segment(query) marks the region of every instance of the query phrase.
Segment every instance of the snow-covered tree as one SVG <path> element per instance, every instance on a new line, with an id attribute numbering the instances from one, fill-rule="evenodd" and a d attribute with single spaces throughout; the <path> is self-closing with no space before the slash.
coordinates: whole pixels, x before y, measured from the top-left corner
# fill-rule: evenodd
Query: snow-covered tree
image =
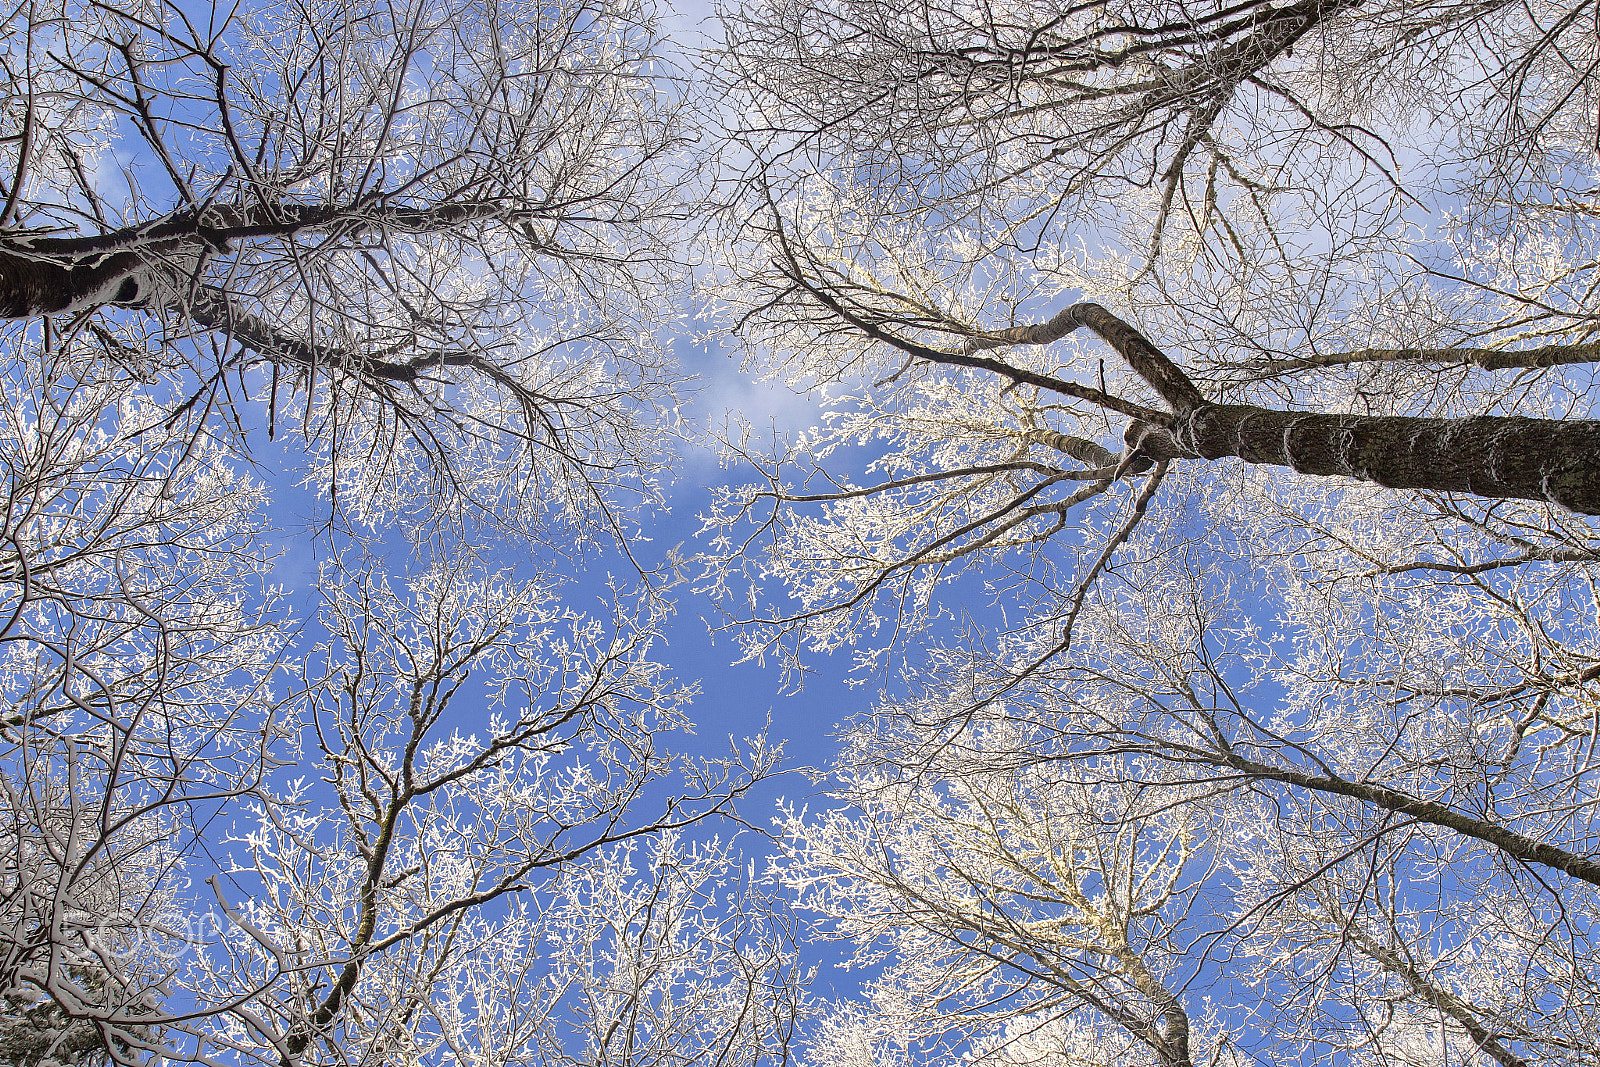
<path id="1" fill-rule="evenodd" d="M 110 1053 L 130 1061 L 145 1059 L 161 1045 L 155 1024 L 189 933 L 181 897 L 185 863 L 219 810 L 246 797 L 260 797 L 285 725 L 276 712 L 269 679 L 287 640 L 267 577 L 261 487 L 161 402 L 166 395 L 106 364 L 91 346 L 62 343 L 41 360 L 8 361 L 0 410 L 0 466 L 4 496 L 0 676 L 6 710 L 0 728 L 3 810 L 0 849 L 0 971 L 8 1036 L 3 1053 L 18 1063 L 94 1061 Z"/>
<path id="2" fill-rule="evenodd" d="M 669 396 L 676 375 L 654 342 L 663 285 L 677 270 L 666 251 L 670 226 L 684 211 L 666 165 L 683 138 L 670 86 L 661 84 L 651 15 L 633 3 L 510 4 L 467 2 L 265 4 L 200 12 L 172 3 L 79 4 L 68 1 L 19 7 L 0 55 L 0 308 L 18 350 L 82 332 L 128 373 L 167 376 L 183 385 L 174 402 L 207 413 L 215 430 L 297 429 L 322 456 L 317 478 L 357 511 L 414 508 L 429 498 L 417 484 L 432 478 L 444 513 L 486 508 L 526 522 L 587 521 L 622 482 L 638 491 L 656 465 L 651 413 Z"/>
<path id="3" fill-rule="evenodd" d="M 732 96 L 747 105 L 728 160 L 744 168 L 729 185 L 726 293 L 757 367 L 793 382 L 832 384 L 833 420 L 763 466 L 766 484 L 730 494 L 713 523 L 753 519 L 776 543 L 770 570 L 799 594 L 823 641 L 839 638 L 822 620 L 916 590 L 970 555 L 1037 544 L 1065 525 L 1094 526 L 1094 508 L 1134 516 L 1171 464 L 1235 458 L 1276 468 L 1282 477 L 1340 477 L 1452 496 L 1557 503 L 1562 510 L 1595 514 L 1600 430 L 1588 403 L 1593 313 L 1587 302 L 1596 232 L 1585 195 L 1592 176 L 1593 42 L 1578 10 L 1502 5 L 1009 5 L 1005 7 L 830 2 L 748 6 L 728 16 L 720 69 Z M 866 472 L 826 461 L 833 450 L 863 445 L 877 460 Z M 1559 534 L 1538 551 L 1574 551 Z M 813 462 L 841 484 L 818 481 Z"/>
<path id="4" fill-rule="evenodd" d="M 1414 1062 L 1583 1063 L 1595 1058 L 1596 785 L 1588 746 L 1600 702 L 1597 618 L 1593 304 L 1596 64 L 1592 6 L 1481 4 L 914 4 L 824 0 L 750 5 L 727 14 L 718 75 L 742 108 L 728 153 L 724 290 L 755 370 L 827 391 L 824 423 L 765 452 L 751 436 L 728 440 L 750 478 L 711 509 L 703 577 L 750 653 L 802 667 L 811 652 L 850 649 L 864 678 L 886 687 L 835 779 L 853 814 L 795 816 L 787 878 L 883 971 L 860 998 L 841 997 L 808 1055 L 819 1062 Z M 1117 924 L 1094 925 L 1098 957 L 1061 937 L 1086 911 L 1042 887 L 1044 841 L 1109 840 L 1169 821 L 1187 829 L 1182 863 L 1134 853 L 1095 885 L 1094 908 L 1139 880 L 1166 886 L 1177 906 L 1127 927 L 1128 956 L 1104 950 Z M 1132 1005 L 1082 981 L 1123 982 L 1137 960 L 1170 993 L 1188 1045 L 1164 1037 L 1161 997 Z M 1048 969 L 1082 967 L 1075 990 Z"/>
<path id="5" fill-rule="evenodd" d="M 1192 498 L 1224 532 L 1207 539 L 1203 523 L 1148 521 L 1129 539 L 1125 557 L 1083 602 L 1071 651 L 1038 667 L 1040 634 L 1021 631 L 979 645 L 946 641 L 905 674 L 907 692 L 859 720 L 833 786 L 842 811 L 791 816 L 787 878 L 832 936 L 853 939 L 875 976 L 862 995 L 829 1009 L 807 1062 L 849 1064 L 848 1048 L 900 1049 L 910 1062 L 1410 1062 L 1585 1063 L 1597 1053 L 1596 833 L 1600 810 L 1590 749 L 1595 675 L 1561 665 L 1595 662 L 1594 601 L 1572 599 L 1570 564 L 1479 571 L 1446 588 L 1408 565 L 1358 578 L 1336 548 L 1263 562 L 1237 553 L 1239 531 L 1222 525 L 1239 501 L 1207 501 L 1200 485 Z M 1117 995 L 1141 972 L 1160 982 L 1133 999 Z"/>
<path id="6" fill-rule="evenodd" d="M 648 658 L 655 619 L 620 605 L 613 617 L 586 618 L 562 606 L 549 586 L 487 571 L 464 551 L 411 578 L 404 590 L 378 570 L 333 565 L 322 581 L 327 642 L 303 660 L 300 739 L 305 748 L 289 779 L 256 808 L 210 885 L 218 915 L 216 934 L 191 957 L 182 987 L 204 1006 L 181 1055 L 297 1065 L 369 1057 L 387 1062 L 517 1064 L 562 1062 L 595 1041 L 618 1062 L 664 1062 L 710 1046 L 731 1062 L 757 1064 L 788 1040 L 767 1021 L 796 976 L 784 929 L 763 919 L 756 886 L 728 894 L 727 848 L 681 844 L 663 835 L 729 812 L 738 797 L 771 771 L 776 754 L 756 741 L 719 760 L 683 761 L 667 745 L 691 693 Z M 629 1002 L 641 1017 L 630 1021 L 602 1007 Z M 652 1052 L 633 1061 L 619 1053 L 637 1042 Z M 578 1034 L 565 1033 L 575 1014 L 594 1023 Z"/>
<path id="7" fill-rule="evenodd" d="M 756 740 L 719 759 L 684 760 L 674 749 L 691 692 L 650 656 L 667 603 L 652 589 L 571 611 L 559 559 L 627 548 L 628 514 L 653 496 L 677 375 L 658 334 L 675 319 L 673 232 L 688 199 L 674 165 L 685 93 L 660 64 L 653 15 L 633 2 L 564 3 L 81 4 L 67 0 L 16 7 L 0 40 L 0 490 L 0 689 L 0 1060 L 8 1064 L 336 1063 L 762 1062 L 786 1049 L 801 995 L 782 909 L 705 827 L 773 769 L 777 751 Z M 290 536 L 324 560 L 310 620 L 297 618 L 272 569 Z M 320 520 L 284 531 L 296 506 L 272 507 L 277 463 L 299 464 Z"/>

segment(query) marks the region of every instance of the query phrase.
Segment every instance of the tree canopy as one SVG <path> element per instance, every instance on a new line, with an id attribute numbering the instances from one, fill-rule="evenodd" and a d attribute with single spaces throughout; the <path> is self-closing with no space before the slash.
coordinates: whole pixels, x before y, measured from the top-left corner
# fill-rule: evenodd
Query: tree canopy
<path id="1" fill-rule="evenodd" d="M 429 498 L 408 483 L 429 476 L 457 505 L 513 513 L 519 501 L 564 499 L 573 514 L 591 514 L 615 489 L 654 470 L 654 406 L 670 400 L 675 375 L 638 316 L 679 271 L 667 250 L 668 229 L 686 210 L 668 175 L 670 156 L 688 136 L 653 71 L 655 35 L 643 10 L 604 3 L 511 6 L 427 2 L 398 5 L 260 5 L 232 19 L 219 9 L 201 26 L 177 6 L 32 5 L 20 10 L 7 51 L 5 234 L 0 240 L 0 304 L 19 344 L 52 322 L 45 345 L 86 347 L 85 355 L 179 382 L 174 409 L 242 432 L 237 406 L 264 395 L 268 434 L 291 425 L 321 448 L 325 480 L 376 513 Z"/>
<path id="2" fill-rule="evenodd" d="M 15 8 L 0 46 L 0 307 L 6 356 L 0 447 L 5 492 L 0 555 L 0 771 L 0 1060 L 8 1064 L 633 1063 L 758 1060 L 786 1044 L 798 994 L 791 930 L 756 880 L 729 873 L 736 800 L 773 772 L 778 752 L 758 738 L 717 752 L 683 745 L 694 688 L 655 656 L 668 603 L 637 572 L 570 599 L 576 560 L 625 549 L 635 515 L 655 498 L 678 374 L 655 331 L 685 272 L 673 256 L 684 95 L 663 71 L 651 15 L 628 3 L 418 3 L 194 9 L 180 4 L 42 4 Z M 282 585 L 285 544 L 320 564 L 309 605 Z"/>
<path id="3" fill-rule="evenodd" d="M 753 477 L 720 491 L 701 579 L 746 652 L 804 671 L 818 654 L 845 650 L 884 695 L 856 720 L 837 770 L 834 813 L 792 813 L 783 878 L 832 933 L 878 965 L 865 987 L 822 1012 L 815 1063 L 865 1063 L 1586 1062 L 1595 1055 L 1592 922 L 1595 878 L 1596 534 L 1593 308 L 1596 47 L 1592 7 L 1492 4 L 964 5 L 828 0 L 746 6 L 727 14 L 717 76 L 740 103 L 725 168 L 723 288 L 753 371 L 827 389 L 825 422 L 766 451 L 734 434 Z"/>
<path id="4" fill-rule="evenodd" d="M 1596 737 L 1600 737 L 1600 423 L 1593 400 L 1600 40 L 1593 3 L 1098 0 L 1083 4 L 766 0 L 721 11 L 718 43 L 685 58 L 633 0 L 355 0 L 225 7 L 54 0 L 15 8 L 0 46 L 0 478 L 0 1064 L 101 1064 L 890 1065 L 1590 1064 L 1600 1058 Z M 688 741 L 696 683 L 666 661 L 668 626 L 681 608 L 799 681 L 835 653 L 865 688 L 856 707 L 782 712 L 732 745 Z M 691 331 L 738 349 L 746 375 L 784 381 L 823 406 L 819 424 L 786 437 L 736 422 L 720 438 L 728 474 L 702 491 L 671 484 L 701 445 L 682 417 Z M 845 717 L 838 758 L 809 798 L 765 810 L 784 737 Z M 309 599 L 280 586 L 286 541 L 316 557 Z M 702 512 L 698 546 L 666 551 L 667 506 Z M 809 985 L 831 939 L 855 966 Z"/>

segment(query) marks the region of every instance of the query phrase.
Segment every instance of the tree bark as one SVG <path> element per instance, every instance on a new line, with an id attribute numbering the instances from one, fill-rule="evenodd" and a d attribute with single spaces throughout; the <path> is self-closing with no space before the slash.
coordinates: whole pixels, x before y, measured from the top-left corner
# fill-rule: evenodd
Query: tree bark
<path id="1" fill-rule="evenodd" d="M 1549 502 L 1582 514 L 1600 514 L 1600 421 L 1481 416 L 1455 419 L 1305 413 L 1235 405 L 1204 404 L 1179 413 L 1170 429 L 1137 422 L 1129 427 L 1128 440 L 1153 460 L 1236 457 L 1247 462 L 1283 466 L 1308 475 L 1350 477 L 1386 486 Z"/>
<path id="2" fill-rule="evenodd" d="M 1170 425 L 1136 419 L 1125 434 L 1128 445 L 1154 460 L 1237 457 L 1247 462 L 1283 466 L 1308 475 L 1349 477 L 1390 487 L 1474 494 L 1482 497 L 1550 502 L 1582 514 L 1600 514 L 1600 420 L 1543 420 L 1512 416 L 1479 416 L 1456 419 L 1312 413 L 1207 403 L 1187 375 L 1136 329 L 1097 304 L 1085 303 L 1069 307 L 1038 329 L 1038 337 L 1058 336 L 1085 325 L 1107 342 L 1174 409 Z"/>
<path id="3" fill-rule="evenodd" d="M 417 207 L 395 207 L 381 203 L 342 205 L 279 203 L 262 206 L 238 203 L 211 204 L 201 209 L 182 209 L 150 221 L 99 234 L 65 237 L 26 232 L 0 236 L 0 319 L 18 319 L 88 310 L 103 305 L 167 306 L 199 276 L 197 268 L 211 254 L 228 249 L 231 243 L 339 228 L 348 235 L 368 232 L 430 234 L 493 220 L 520 226 L 524 237 L 538 251 L 554 249 L 525 224 L 535 214 L 530 208 L 496 200 L 481 200 Z"/>
<path id="4" fill-rule="evenodd" d="M 148 281 L 141 285 L 141 276 L 148 270 L 144 257 L 129 249 L 62 260 L 0 247 L 0 319 L 14 319 L 68 313 L 108 304 L 135 303 L 149 286 Z"/>
<path id="5" fill-rule="evenodd" d="M 1420 998 L 1457 1023 L 1479 1051 L 1487 1054 L 1503 1067 L 1528 1067 L 1527 1062 L 1513 1053 L 1492 1033 L 1486 1028 L 1475 1007 L 1445 988 L 1435 985 L 1401 954 L 1385 947 L 1364 931 L 1358 922 L 1348 921 L 1347 934 L 1357 949 L 1389 971 L 1402 977 Z"/>
<path id="6" fill-rule="evenodd" d="M 1240 377 L 1257 380 L 1314 369 L 1328 369 L 1363 364 L 1401 362 L 1414 363 L 1430 363 L 1443 366 L 1473 366 L 1486 370 L 1540 369 L 1566 365 L 1600 362 L 1600 343 L 1585 342 L 1572 344 L 1554 344 L 1525 349 L 1506 350 L 1471 347 L 1439 348 L 1368 348 L 1348 352 L 1318 353 L 1287 359 L 1268 359 L 1242 364 Z"/>
<path id="7" fill-rule="evenodd" d="M 1278 767 L 1247 758 L 1231 751 L 1225 751 L 1218 757 L 1201 756 L 1205 761 L 1234 770 L 1251 778 L 1279 782 L 1311 791 L 1346 796 L 1388 811 L 1409 815 L 1423 822 L 1448 829 L 1494 846 L 1519 862 L 1537 864 L 1561 871 L 1571 877 L 1600 887 L 1600 860 L 1563 849 L 1434 801 L 1411 795 L 1376 782 L 1352 780 Z"/>

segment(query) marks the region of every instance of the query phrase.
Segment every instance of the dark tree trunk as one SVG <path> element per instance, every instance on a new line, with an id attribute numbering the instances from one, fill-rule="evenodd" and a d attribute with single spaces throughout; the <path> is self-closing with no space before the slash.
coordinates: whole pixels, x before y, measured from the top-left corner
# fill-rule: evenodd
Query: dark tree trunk
<path id="1" fill-rule="evenodd" d="M 201 209 L 183 209 L 156 219 L 100 234 L 64 237 L 28 232 L 0 235 L 0 319 L 18 319 L 74 312 L 106 304 L 145 306 L 170 304 L 175 295 L 185 294 L 200 277 L 200 266 L 214 253 L 227 250 L 232 242 L 287 237 L 339 226 L 348 236 L 378 228 L 387 233 L 429 234 L 496 220 L 523 228 L 523 235 L 542 251 L 553 251 L 527 225 L 533 213 L 489 200 L 456 202 L 421 208 L 392 207 L 379 202 L 343 206 L 287 203 L 265 205 L 213 204 Z"/>
<path id="2" fill-rule="evenodd" d="M 1600 514 L 1600 420 L 1546 420 L 1512 416 L 1444 418 L 1313 413 L 1208 403 L 1186 374 L 1135 328 L 1095 303 L 1081 303 L 1065 309 L 1046 324 L 998 335 L 1010 343 L 1041 343 L 1086 325 L 1113 347 L 1174 411 L 1164 419 L 1136 418 L 1125 433 L 1129 446 L 1153 460 L 1237 457 L 1247 462 L 1283 466 L 1307 475 L 1349 477 L 1389 487 L 1550 502 L 1582 514 Z"/>
<path id="3" fill-rule="evenodd" d="M 1308 475 L 1352 477 L 1386 486 L 1550 502 L 1583 514 L 1600 514 L 1600 420 L 1557 420 L 1483 416 L 1454 419 L 1324 414 L 1272 410 L 1248 406 L 1203 404 L 1176 414 L 1171 429 L 1135 422 L 1128 438 L 1153 459 L 1237 457 L 1247 462 L 1284 466 Z"/>
<path id="4" fill-rule="evenodd" d="M 0 246 L 0 319 L 18 319 L 72 312 L 110 303 L 134 303 L 146 294 L 149 284 L 140 277 L 148 267 L 137 252 L 124 250 L 63 260 L 37 255 L 27 250 L 15 251 Z"/>

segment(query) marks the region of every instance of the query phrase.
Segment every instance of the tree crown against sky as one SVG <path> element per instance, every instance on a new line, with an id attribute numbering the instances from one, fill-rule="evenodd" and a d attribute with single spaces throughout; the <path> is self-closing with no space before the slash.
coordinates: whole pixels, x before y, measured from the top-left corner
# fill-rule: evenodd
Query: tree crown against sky
<path id="1" fill-rule="evenodd" d="M 904 4 L 828 0 L 744 6 L 727 14 L 719 73 L 741 107 L 727 169 L 725 289 L 753 371 L 829 388 L 825 422 L 771 448 L 734 436 L 752 477 L 720 491 L 703 579 L 747 653 L 799 667 L 843 649 L 885 694 L 855 722 L 833 786 L 842 811 L 792 815 L 783 876 L 828 928 L 878 965 L 860 992 L 831 1002 L 809 1055 L 818 1063 L 1242 1063 L 1247 1061 L 1585 1063 L 1594 1057 L 1594 1014 L 1596 600 L 1594 361 L 1595 15 L 1591 5 L 1163 4 Z"/>
<path id="2" fill-rule="evenodd" d="M 1591 52 L 1580 11 L 1506 6 L 1240 5 L 1197 14 L 1152 4 L 970 8 L 844 3 L 758 6 L 730 15 L 721 71 L 745 105 L 729 166 L 727 290 L 756 367 L 795 381 L 835 383 L 832 422 L 764 466 L 765 488 L 730 492 L 712 524 L 755 519 L 774 547 L 762 567 L 799 596 L 798 612 L 762 611 L 757 640 L 844 642 L 858 619 L 879 620 L 927 599 L 930 583 L 968 560 L 1061 543 L 1057 531 L 1133 514 L 1171 462 L 1235 457 L 1308 475 L 1422 490 L 1476 509 L 1471 498 L 1565 502 L 1526 521 L 1552 528 L 1531 551 L 1587 553 L 1587 527 L 1567 512 L 1594 512 L 1588 284 L 1594 224 L 1586 199 L 1593 152 Z M 866 445 L 872 468 L 828 471 L 832 450 Z M 780 469 L 853 479 L 837 491 L 813 476 L 807 491 L 783 489 Z"/>
<path id="3" fill-rule="evenodd" d="M 684 273 L 672 241 L 686 209 L 675 157 L 685 140 L 682 89 L 662 70 L 652 15 L 628 4 L 272 4 L 237 10 L 170 4 L 21 6 L 0 46 L 0 285 L 7 356 L 0 447 L 5 496 L 0 557 L 0 763 L 6 782 L 0 842 L 0 1059 L 8 1064 L 463 1062 L 486 1064 L 759 1062 L 786 1047 L 800 996 L 790 928 L 726 835 L 738 800 L 774 771 L 778 751 L 763 741 L 685 745 L 694 683 L 677 679 L 657 657 L 668 605 L 625 557 L 634 514 L 656 497 L 680 374 L 663 346 Z M 284 538 L 309 542 L 319 563 L 309 606 L 275 583 Z M 569 599 L 575 560 L 611 553 L 623 578 Z M 316 509 L 309 528 L 283 530 L 300 506 Z"/>
<path id="4" fill-rule="evenodd" d="M 35 7 L 7 44 L 2 282 L 9 295 L 7 670 L 5 1009 L 20 1034 L 0 1056 L 77 1062 L 736 1063 L 1343 1061 L 1587 1063 L 1595 1059 L 1593 773 L 1597 664 L 1588 491 L 1591 9 L 1503 5 L 752 5 L 727 14 L 728 45 L 706 68 L 742 123 L 726 142 L 722 292 L 758 364 L 830 388 L 833 417 L 714 504 L 707 584 L 737 597 L 751 652 L 844 647 L 905 671 L 851 732 L 833 784 L 838 811 L 784 816 L 782 853 L 765 881 L 726 844 L 679 836 L 747 795 L 775 762 L 765 742 L 691 761 L 673 753 L 691 691 L 659 662 L 665 601 L 623 593 L 576 613 L 556 559 L 626 530 L 625 500 L 651 492 L 676 375 L 653 332 L 678 270 L 671 235 L 688 198 L 666 167 L 685 133 L 676 86 L 654 81 L 650 20 L 633 6 L 418 3 L 256 9 L 204 26 L 176 7 Z M 264 490 L 245 474 L 261 431 L 306 440 L 328 514 L 316 623 L 297 629 L 271 601 Z M 859 947 L 872 973 L 825 1004 L 807 1001 L 779 888 Z M 396 569 L 373 526 L 488 515 L 505 544 L 473 544 L 446 520 Z M 741 569 L 780 591 L 748 598 Z"/>
<path id="5" fill-rule="evenodd" d="M 667 172 L 688 135 L 664 78 L 648 13 L 628 4 L 507 5 L 416 3 L 384 8 L 330 2 L 319 6 L 259 5 L 232 18 L 169 6 L 28 5 L 6 45 L 8 154 L 0 267 L 5 313 L 21 343 L 43 318 L 131 370 L 182 378 L 176 398 L 219 433 L 263 422 L 268 435 L 292 428 L 314 442 L 324 467 L 314 477 L 377 517 L 432 498 L 513 521 L 527 501 L 562 502 L 562 508 L 525 507 L 522 522 L 590 521 L 650 486 L 660 405 L 672 405 L 676 373 L 657 343 L 659 297 L 681 273 L 665 242 L 687 209 Z M 264 396 L 265 418 L 233 409 Z"/>

